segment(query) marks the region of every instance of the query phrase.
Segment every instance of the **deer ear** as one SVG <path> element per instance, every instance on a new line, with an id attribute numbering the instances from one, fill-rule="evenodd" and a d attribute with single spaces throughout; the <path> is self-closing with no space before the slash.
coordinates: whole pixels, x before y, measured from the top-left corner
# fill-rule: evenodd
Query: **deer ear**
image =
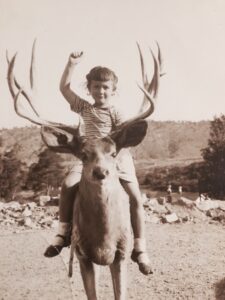
<path id="1" fill-rule="evenodd" d="M 148 125 L 146 121 L 144 120 L 138 120 L 123 127 L 117 131 L 113 133 L 110 137 L 113 139 L 116 144 L 118 152 L 121 148 L 123 148 L 135 146 L 142 142 L 147 132 Z"/>
<path id="2" fill-rule="evenodd" d="M 47 147 L 56 152 L 65 153 L 69 153 L 73 154 L 77 156 L 78 151 L 79 153 L 80 143 L 78 135 L 65 131 L 60 128 L 46 126 L 42 126 L 41 129 L 41 134 L 43 142 L 45 143 Z"/>

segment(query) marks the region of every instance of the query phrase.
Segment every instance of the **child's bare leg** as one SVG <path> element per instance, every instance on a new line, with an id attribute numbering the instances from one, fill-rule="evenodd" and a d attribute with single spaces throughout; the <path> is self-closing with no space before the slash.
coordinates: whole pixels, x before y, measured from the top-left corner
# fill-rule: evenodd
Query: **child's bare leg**
<path id="1" fill-rule="evenodd" d="M 138 184 L 121 180 L 121 182 L 130 199 L 130 205 L 131 223 L 134 235 L 134 247 L 131 258 L 138 263 L 140 271 L 145 275 L 153 273 L 151 268 L 149 259 L 146 250 L 145 226 L 145 217 L 140 190 Z"/>
<path id="2" fill-rule="evenodd" d="M 47 257 L 53 257 L 57 255 L 61 252 L 62 248 L 70 245 L 71 224 L 72 218 L 74 201 L 77 187 L 77 182 L 81 179 L 75 172 L 71 172 L 66 178 L 62 186 L 59 205 L 59 225 L 57 234 L 54 238 L 50 246 L 46 250 L 44 254 Z"/>

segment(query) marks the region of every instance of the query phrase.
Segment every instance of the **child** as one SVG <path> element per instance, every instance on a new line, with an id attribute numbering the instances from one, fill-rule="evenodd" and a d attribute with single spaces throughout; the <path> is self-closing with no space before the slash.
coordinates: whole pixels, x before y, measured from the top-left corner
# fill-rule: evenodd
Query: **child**
<path id="1" fill-rule="evenodd" d="M 106 136 L 114 129 L 124 121 L 121 115 L 110 102 L 115 93 L 118 79 L 114 72 L 108 68 L 100 67 L 93 68 L 86 77 L 88 90 L 94 101 L 93 105 L 82 99 L 71 90 L 70 86 L 72 74 L 75 66 L 80 60 L 83 53 L 74 52 L 70 55 L 69 60 L 63 73 L 60 84 L 60 89 L 63 95 L 70 105 L 71 110 L 81 115 L 84 122 L 85 134 L 87 138 L 100 138 Z M 129 196 L 130 202 L 131 222 L 134 235 L 134 248 L 131 256 L 132 260 L 138 263 L 140 271 L 146 275 L 152 273 L 148 256 L 146 252 L 146 248 L 144 216 L 144 210 L 142 204 L 142 199 L 136 175 L 132 157 L 128 149 L 122 149 L 117 156 L 117 160 L 119 176 L 123 187 Z M 59 208 L 59 218 L 60 220 L 58 232 L 52 244 L 46 250 L 44 256 L 51 257 L 58 255 L 62 249 L 70 244 L 70 235 L 74 196 L 77 184 L 80 181 L 82 169 L 82 163 L 72 168 L 65 180 L 62 187 Z"/>

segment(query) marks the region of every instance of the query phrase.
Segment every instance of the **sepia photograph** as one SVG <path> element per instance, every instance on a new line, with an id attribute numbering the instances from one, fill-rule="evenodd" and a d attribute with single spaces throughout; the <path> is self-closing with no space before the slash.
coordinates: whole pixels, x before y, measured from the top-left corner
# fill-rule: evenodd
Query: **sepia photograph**
<path id="1" fill-rule="evenodd" d="M 225 1 L 219 0 L 0 0 L 0 300 L 129 300 L 225 300 L 225 47 Z"/>

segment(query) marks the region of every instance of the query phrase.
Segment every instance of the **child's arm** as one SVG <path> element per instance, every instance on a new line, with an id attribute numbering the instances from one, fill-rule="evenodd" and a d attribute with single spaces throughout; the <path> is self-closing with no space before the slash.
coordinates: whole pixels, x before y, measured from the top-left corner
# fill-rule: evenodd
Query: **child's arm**
<path id="1" fill-rule="evenodd" d="M 63 95 L 67 101 L 68 101 L 71 106 L 74 104 L 74 99 L 76 99 L 78 97 L 75 92 L 71 90 L 70 83 L 71 85 L 71 80 L 74 69 L 75 66 L 79 63 L 81 58 L 83 54 L 83 52 L 75 52 L 70 54 L 69 59 L 62 76 L 60 83 L 60 90 Z"/>

